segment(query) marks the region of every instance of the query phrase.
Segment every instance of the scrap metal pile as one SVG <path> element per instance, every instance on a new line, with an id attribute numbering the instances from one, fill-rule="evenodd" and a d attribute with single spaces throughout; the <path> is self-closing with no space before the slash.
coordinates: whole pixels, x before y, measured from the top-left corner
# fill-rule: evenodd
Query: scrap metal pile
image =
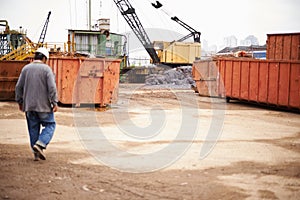
<path id="1" fill-rule="evenodd" d="M 150 86 L 158 87 L 177 88 L 183 89 L 190 88 L 195 83 L 192 77 L 192 67 L 190 66 L 185 66 L 183 67 L 179 67 L 166 70 L 162 71 L 158 71 L 160 72 L 156 74 L 149 74 L 145 79 L 145 85 Z"/>

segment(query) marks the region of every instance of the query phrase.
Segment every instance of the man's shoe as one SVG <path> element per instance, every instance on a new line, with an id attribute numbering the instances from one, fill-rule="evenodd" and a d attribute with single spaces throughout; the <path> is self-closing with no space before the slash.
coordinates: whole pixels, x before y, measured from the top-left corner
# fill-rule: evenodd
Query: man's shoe
<path id="1" fill-rule="evenodd" d="M 39 161 L 39 154 L 36 152 L 34 152 L 34 161 Z"/>
<path id="2" fill-rule="evenodd" d="M 40 146 L 36 144 L 33 146 L 33 151 L 34 149 L 35 153 L 37 153 L 38 157 L 42 160 L 46 160 L 45 154 L 43 152 L 42 146 L 41 148 Z"/>

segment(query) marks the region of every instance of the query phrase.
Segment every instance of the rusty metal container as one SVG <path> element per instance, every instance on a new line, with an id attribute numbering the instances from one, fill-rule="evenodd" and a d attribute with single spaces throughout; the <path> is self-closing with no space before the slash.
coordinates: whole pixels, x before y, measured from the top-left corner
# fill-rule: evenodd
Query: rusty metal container
<path id="1" fill-rule="evenodd" d="M 300 109 L 300 61 L 286 61 L 264 60 L 230 60 L 222 59 L 218 61 L 219 71 L 224 82 L 226 93 L 226 98 L 250 101 L 254 102 L 283 107 L 290 108 Z"/>
<path id="2" fill-rule="evenodd" d="M 224 91 L 224 87 L 225 86 L 218 84 L 223 82 L 218 80 L 219 72 L 218 66 L 216 61 L 206 60 L 198 60 L 193 63 L 192 72 L 192 76 L 194 80 L 196 85 L 197 91 L 201 96 L 214 97 L 224 97 L 225 93 Z"/>
<path id="3" fill-rule="evenodd" d="M 208 85 L 208 81 L 215 81 L 215 83 L 209 83 L 213 86 L 209 89 L 213 92 L 210 92 L 209 96 L 214 96 L 225 97 L 229 100 L 234 99 L 262 104 L 272 106 L 280 107 L 288 109 L 295 109 L 300 110 L 300 61 L 286 61 L 247 59 L 232 59 L 220 58 L 213 61 L 195 61 L 193 67 L 193 76 L 197 84 L 197 88 L 200 95 L 207 96 L 207 92 L 200 85 Z M 205 74 L 202 74 L 203 70 L 198 66 L 217 66 L 218 71 L 217 75 L 213 72 L 214 77 L 211 76 L 207 81 L 203 78 L 204 83 L 201 83 L 201 77 L 209 77 Z M 223 91 L 222 85 L 224 85 L 225 91 L 225 96 Z"/>
<path id="4" fill-rule="evenodd" d="M 83 59 L 85 58 L 50 58 L 48 62 L 52 69 L 56 75 L 57 88 L 59 101 L 64 104 L 100 104 L 101 106 L 105 106 L 115 101 L 116 101 L 117 97 L 119 81 L 120 63 L 121 60 L 115 59 L 94 58 Z"/>
<path id="5" fill-rule="evenodd" d="M 15 86 L 16 84 L 21 71 L 24 66 L 30 62 L 28 61 L 0 61 L 0 100 L 15 100 Z"/>
<path id="6" fill-rule="evenodd" d="M 300 32 L 298 33 L 293 33 L 273 34 L 267 34 L 267 59 L 284 60 L 300 60 Z"/>
<path id="7" fill-rule="evenodd" d="M 119 81 L 120 64 L 121 60 L 117 59 L 93 58 L 54 57 L 50 57 L 47 64 L 51 67 L 56 76 L 56 81 L 58 93 L 58 99 L 60 103 L 67 104 L 74 104 L 78 105 L 83 104 L 98 104 L 101 106 L 105 106 L 117 100 Z M 2 61 L 0 64 L 1 74 L 0 78 L 1 82 L 1 87 L 0 96 L 3 97 L 2 100 L 14 100 L 14 95 L 15 86 L 21 70 L 29 61 L 25 62 L 20 62 L 16 64 L 10 64 L 16 61 Z M 5 81 L 8 79 L 11 80 L 8 87 Z M 9 96 L 7 93 L 8 89 L 10 92 Z"/>
<path id="8" fill-rule="evenodd" d="M 196 82 L 197 89 L 200 95 L 211 96 L 226 97 L 227 100 L 234 99 L 257 103 L 267 105 L 281 107 L 285 108 L 289 110 L 295 109 L 300 110 L 300 33 L 286 33 L 282 34 L 267 34 L 267 60 L 239 58 L 241 59 L 231 58 L 217 58 L 211 61 L 195 61 L 193 64 L 193 77 Z M 209 90 L 206 89 L 209 85 Z"/>

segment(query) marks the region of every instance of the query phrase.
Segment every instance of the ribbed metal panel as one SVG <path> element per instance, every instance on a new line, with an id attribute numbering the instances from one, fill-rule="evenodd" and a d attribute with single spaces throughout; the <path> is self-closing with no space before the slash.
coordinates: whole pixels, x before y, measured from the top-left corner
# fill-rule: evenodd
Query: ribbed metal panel
<path id="1" fill-rule="evenodd" d="M 285 33 L 283 34 L 268 34 L 267 37 L 267 59 L 284 60 L 294 60 L 299 61 L 300 59 L 300 33 Z"/>

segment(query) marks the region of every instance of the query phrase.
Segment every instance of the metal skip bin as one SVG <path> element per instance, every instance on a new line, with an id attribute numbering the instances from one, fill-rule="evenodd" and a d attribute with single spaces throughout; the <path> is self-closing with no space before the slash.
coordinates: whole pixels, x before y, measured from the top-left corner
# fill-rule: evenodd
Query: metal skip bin
<path id="1" fill-rule="evenodd" d="M 101 106 L 105 106 L 116 101 L 118 93 L 120 64 L 121 60 L 117 59 L 95 58 L 60 57 L 50 57 L 47 63 L 52 69 L 56 76 L 56 80 L 59 102 L 63 104 L 74 104 L 78 105 L 83 104 L 98 104 Z M 24 66 L 31 61 L 0 61 L 0 100 L 15 100 L 15 86 L 21 71 Z"/>
<path id="2" fill-rule="evenodd" d="M 48 62 L 56 76 L 56 80 L 58 93 L 58 98 L 60 103 L 67 104 L 75 104 L 78 106 L 81 104 L 98 104 L 101 106 L 105 106 L 112 103 L 116 101 L 118 92 L 119 78 L 120 64 L 121 60 L 117 59 L 91 58 L 50 58 Z"/>
<path id="3" fill-rule="evenodd" d="M 234 99 L 258 103 L 271 106 L 282 107 L 290 110 L 295 109 L 300 110 L 300 61 L 267 60 L 247 59 L 233 59 L 219 58 L 214 61 L 204 61 L 210 63 L 208 66 L 216 65 L 218 73 L 215 77 L 216 81 L 211 87 L 211 91 L 217 91 L 212 93 L 208 96 L 214 96 L 211 94 L 217 94 L 218 97 L 224 97 L 222 88 L 219 86 L 224 85 L 225 91 L 225 96 L 227 100 Z M 202 71 L 196 70 L 198 63 L 203 61 L 196 61 L 193 66 L 195 72 L 194 78 L 197 84 L 197 78 Z M 200 95 L 205 95 L 205 91 L 200 91 L 204 89 L 198 83 L 197 86 Z M 207 81 L 201 84 L 208 85 Z"/>
<path id="4" fill-rule="evenodd" d="M 267 34 L 267 59 L 282 60 L 300 60 L 300 32 L 296 32 L 298 33 L 285 33 L 271 34 Z"/>
<path id="5" fill-rule="evenodd" d="M 194 61 L 192 69 L 192 76 L 195 82 L 197 91 L 198 92 L 200 96 L 215 97 L 225 97 L 224 85 L 223 85 L 221 80 L 217 80 L 219 79 L 219 71 L 216 60 L 196 60 L 198 61 Z"/>
<path id="6" fill-rule="evenodd" d="M 219 59 L 219 67 L 220 73 L 224 82 L 226 93 L 226 98 L 231 99 L 243 100 L 289 108 L 300 109 L 300 61 L 286 61 L 264 60 L 233 60 Z"/>
<path id="7" fill-rule="evenodd" d="M 29 61 L 0 61 L 0 100 L 15 100 L 15 86 L 18 80 L 18 78 L 22 69 L 25 65 L 29 63 Z"/>

